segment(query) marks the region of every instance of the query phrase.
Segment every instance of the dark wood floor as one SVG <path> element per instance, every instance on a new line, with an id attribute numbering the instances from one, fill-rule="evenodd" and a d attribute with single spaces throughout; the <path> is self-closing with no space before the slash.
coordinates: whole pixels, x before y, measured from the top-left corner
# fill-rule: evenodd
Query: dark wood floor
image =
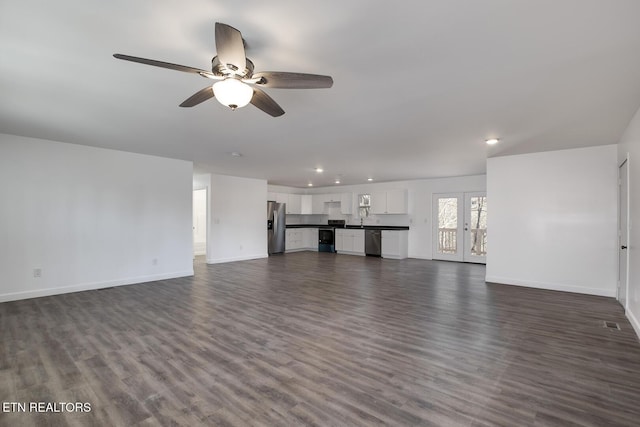
<path id="1" fill-rule="evenodd" d="M 272 426 L 310 425 L 327 426 L 418 425 L 453 426 L 640 426 L 640 345 L 620 306 L 612 299 L 484 283 L 485 266 L 420 260 L 393 260 L 304 252 L 251 261 L 208 266 L 197 261 L 195 277 L 0 304 L 0 402 L 90 402 L 91 413 L 0 413 L 0 425 L 149 426 L 153 425 Z M 603 320 L 619 322 L 621 330 L 603 329 Z"/>

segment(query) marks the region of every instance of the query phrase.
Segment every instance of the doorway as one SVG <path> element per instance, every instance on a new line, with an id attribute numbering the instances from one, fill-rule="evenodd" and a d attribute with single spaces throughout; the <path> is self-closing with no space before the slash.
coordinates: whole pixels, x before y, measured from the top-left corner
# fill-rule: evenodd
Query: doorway
<path id="1" fill-rule="evenodd" d="M 200 255 L 206 255 L 207 239 L 207 189 L 193 190 L 193 243 L 194 257 Z"/>
<path id="2" fill-rule="evenodd" d="M 619 265 L 619 271 L 617 293 L 617 299 L 626 311 L 627 305 L 628 261 L 628 252 L 627 248 L 628 244 L 628 160 L 626 160 L 619 166 L 619 204 L 618 208 L 619 214 L 619 227 L 618 231 L 619 241 L 618 255 Z"/>
<path id="3" fill-rule="evenodd" d="M 487 198 L 485 192 L 469 192 L 465 193 L 433 194 L 433 259 L 478 263 L 486 263 L 487 237 Z"/>

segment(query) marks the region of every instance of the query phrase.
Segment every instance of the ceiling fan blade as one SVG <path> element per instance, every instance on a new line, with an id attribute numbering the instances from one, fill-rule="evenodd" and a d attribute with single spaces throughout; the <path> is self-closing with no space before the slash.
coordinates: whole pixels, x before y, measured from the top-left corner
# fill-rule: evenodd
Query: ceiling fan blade
<path id="1" fill-rule="evenodd" d="M 180 104 L 180 107 L 192 107 L 201 103 L 209 99 L 214 97 L 214 93 L 211 86 L 207 86 L 194 94 L 190 97 Z"/>
<path id="2" fill-rule="evenodd" d="M 215 24 L 215 37 L 217 56 L 221 63 L 229 65 L 230 64 L 241 70 L 244 70 L 246 66 L 246 59 L 244 45 L 240 31 L 228 25 L 217 22 Z"/>
<path id="3" fill-rule="evenodd" d="M 212 72 L 201 69 L 186 66 L 165 62 L 143 58 L 120 54 L 115 54 L 113 55 L 115 58 L 143 64 L 155 66 L 179 71 L 190 73 L 198 74 L 204 77 L 215 79 L 220 79 L 220 77 L 212 73 Z"/>
<path id="4" fill-rule="evenodd" d="M 254 87 L 253 89 L 254 93 L 252 98 L 250 102 L 255 106 L 270 115 L 274 117 L 279 117 L 285 113 L 283 109 L 268 95 L 265 92 L 258 88 Z"/>
<path id="5" fill-rule="evenodd" d="M 289 72 L 259 72 L 253 74 L 252 79 L 260 78 L 260 80 L 255 83 L 263 87 L 274 88 L 302 89 L 321 88 L 330 88 L 333 84 L 333 79 L 329 76 Z"/>

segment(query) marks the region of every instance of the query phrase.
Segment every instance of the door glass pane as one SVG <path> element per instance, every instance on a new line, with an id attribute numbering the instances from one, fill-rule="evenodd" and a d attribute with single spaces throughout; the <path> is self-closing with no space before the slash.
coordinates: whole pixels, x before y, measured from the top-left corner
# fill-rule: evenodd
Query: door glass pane
<path id="1" fill-rule="evenodd" d="M 471 254 L 477 256 L 486 256 L 487 222 L 487 203 L 486 196 L 480 196 L 476 197 L 471 197 L 471 204 L 470 221 L 469 225 L 470 233 L 469 235 L 470 241 Z"/>
<path id="2" fill-rule="evenodd" d="M 447 254 L 457 254 L 457 232 L 458 220 L 457 216 L 458 210 L 458 198 L 455 197 L 451 198 L 438 198 L 438 244 L 437 249 L 438 253 Z"/>

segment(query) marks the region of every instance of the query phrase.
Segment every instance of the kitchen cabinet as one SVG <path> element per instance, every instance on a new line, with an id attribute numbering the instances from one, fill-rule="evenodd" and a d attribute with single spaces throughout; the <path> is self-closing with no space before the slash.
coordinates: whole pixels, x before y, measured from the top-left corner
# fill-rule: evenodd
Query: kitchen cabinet
<path id="1" fill-rule="evenodd" d="M 337 253 L 342 253 L 358 255 L 365 255 L 364 246 L 364 230 L 360 229 L 335 229 L 335 245 Z"/>
<path id="2" fill-rule="evenodd" d="M 313 194 L 312 197 L 312 214 L 323 214 L 325 211 L 325 207 L 326 195 L 324 194 Z"/>
<path id="3" fill-rule="evenodd" d="M 288 194 L 286 206 L 286 214 L 302 214 L 301 207 L 302 195 L 298 194 Z"/>
<path id="4" fill-rule="evenodd" d="M 360 229 L 361 230 L 351 230 L 353 233 L 353 252 L 358 254 L 360 255 L 364 255 L 365 253 L 365 237 L 364 230 Z"/>
<path id="5" fill-rule="evenodd" d="M 325 194 L 325 202 L 341 202 L 341 195 L 337 193 L 332 193 L 328 194 Z"/>
<path id="6" fill-rule="evenodd" d="M 312 214 L 312 195 L 301 195 L 301 206 L 300 213 L 303 214 Z"/>
<path id="7" fill-rule="evenodd" d="M 299 228 L 293 228 L 295 229 L 287 228 L 285 235 L 285 251 L 288 252 L 301 250 L 304 248 L 303 243 L 303 230 L 305 229 Z"/>
<path id="8" fill-rule="evenodd" d="M 288 194 L 286 193 L 268 192 L 267 195 L 267 200 L 270 201 L 274 201 L 278 203 L 288 203 Z"/>
<path id="9" fill-rule="evenodd" d="M 344 214 L 351 214 L 352 212 L 352 193 L 341 193 L 340 196 L 340 201 L 341 207 L 340 205 L 341 213 Z"/>
<path id="10" fill-rule="evenodd" d="M 381 255 L 383 258 L 404 259 L 408 257 L 408 230 L 382 230 L 381 236 L 382 238 L 381 251 Z"/>
<path id="11" fill-rule="evenodd" d="M 370 214 L 408 214 L 408 199 L 407 190 L 393 190 L 381 192 L 371 192 L 371 201 Z"/>
<path id="12" fill-rule="evenodd" d="M 319 235 L 318 228 L 303 228 L 303 244 L 304 248 L 309 250 L 316 251 L 318 250 L 318 241 Z"/>

